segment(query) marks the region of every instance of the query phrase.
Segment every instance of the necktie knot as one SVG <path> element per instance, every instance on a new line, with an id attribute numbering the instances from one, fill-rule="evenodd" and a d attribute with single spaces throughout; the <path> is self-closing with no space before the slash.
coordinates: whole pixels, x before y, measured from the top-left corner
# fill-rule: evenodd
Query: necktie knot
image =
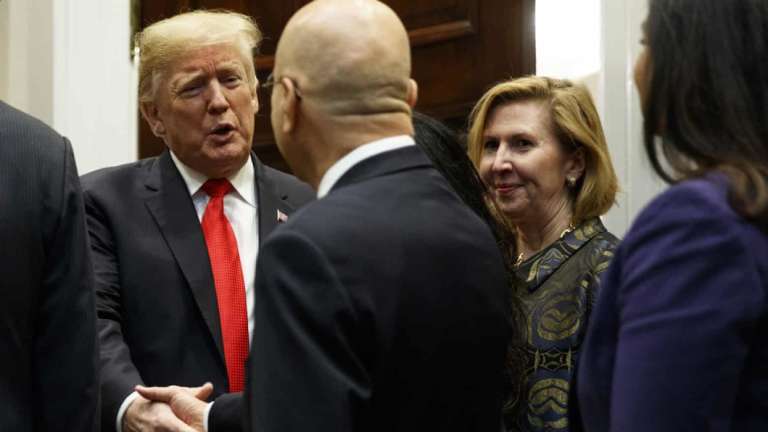
<path id="1" fill-rule="evenodd" d="M 209 179 L 203 184 L 202 188 L 209 197 L 216 198 L 223 197 L 233 189 L 233 187 L 230 182 L 226 179 Z"/>

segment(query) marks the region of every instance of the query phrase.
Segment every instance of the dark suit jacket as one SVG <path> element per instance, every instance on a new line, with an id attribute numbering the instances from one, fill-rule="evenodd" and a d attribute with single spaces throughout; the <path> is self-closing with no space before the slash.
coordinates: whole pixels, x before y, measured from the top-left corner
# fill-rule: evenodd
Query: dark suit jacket
<path id="1" fill-rule="evenodd" d="M 98 427 L 98 355 L 92 273 L 88 250 L 82 197 L 71 147 L 68 141 L 37 120 L 0 102 L 0 431 L 95 431 Z"/>
<path id="2" fill-rule="evenodd" d="M 329 195 L 305 207 L 267 240 L 260 253 L 257 267 L 255 323 L 247 386 L 248 412 L 245 420 L 250 431 L 267 432 L 346 431 L 499 431 L 503 370 L 507 337 L 507 283 L 502 259 L 488 227 L 464 205 L 417 147 L 410 147 L 377 155 L 354 166 L 335 185 Z"/>
<path id="3" fill-rule="evenodd" d="M 581 417 L 586 431 L 605 432 L 768 431 L 768 239 L 768 235 L 734 212 L 728 201 L 727 183 L 723 177 L 715 176 L 677 184 L 658 197 L 640 214 L 620 246 L 603 282 L 601 294 L 592 317 L 579 368 L 577 385 Z"/>
<path id="4" fill-rule="evenodd" d="M 209 417 L 210 431 L 239 430 L 241 425 L 241 394 L 225 394 L 228 385 L 218 309 L 209 258 L 199 221 L 185 183 L 167 150 L 161 156 L 95 172 L 82 177 L 96 279 L 97 304 L 102 374 L 101 392 L 103 400 L 102 421 L 104 431 L 113 431 L 119 406 L 138 384 L 157 386 L 175 385 L 196 386 L 208 381 L 213 382 L 215 403 Z M 313 197 L 311 189 L 293 177 L 265 166 L 253 156 L 257 189 L 260 239 L 264 240 L 277 224 L 276 210 L 289 215 L 294 209 Z"/>

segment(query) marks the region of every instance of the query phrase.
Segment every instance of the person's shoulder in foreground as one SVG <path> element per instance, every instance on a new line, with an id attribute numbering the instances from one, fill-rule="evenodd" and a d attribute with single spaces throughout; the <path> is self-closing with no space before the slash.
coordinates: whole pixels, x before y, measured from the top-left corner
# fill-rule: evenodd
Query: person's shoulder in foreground
<path id="1" fill-rule="evenodd" d="M 87 252 L 82 201 L 73 154 L 69 142 L 42 122 L 0 101 L 0 199 L 3 209 L 0 218 L 0 278 L 3 282 L 0 292 L 0 350 L 3 354 L 0 360 L 0 430 L 26 431 L 41 430 L 95 431 L 98 424 L 98 380 L 94 304 L 91 265 Z"/>
<path id="2" fill-rule="evenodd" d="M 15 108 L 0 100 L 0 132 L 5 140 L 1 142 L 6 149 L 11 146 L 18 147 L 41 148 L 46 149 L 49 145 L 63 144 L 63 138 L 57 133 L 38 119 L 31 116 Z M 4 164 L 12 161 L 3 160 Z"/>
<path id="3" fill-rule="evenodd" d="M 640 214 L 618 250 L 614 262 L 606 275 L 586 345 L 579 380 L 579 395 L 583 419 L 598 431 L 760 430 L 756 425 L 768 426 L 768 400 L 747 396 L 768 390 L 768 377 L 763 366 L 768 359 L 768 347 L 758 341 L 768 326 L 768 235 L 736 213 L 730 203 L 728 179 L 722 174 L 711 174 L 705 177 L 684 181 L 671 187 L 651 202 Z"/>
<path id="4" fill-rule="evenodd" d="M 673 185 L 650 202 L 637 218 L 625 239 L 625 243 L 630 243 L 636 239 L 640 239 L 658 227 L 666 227 L 670 223 L 678 223 L 687 226 L 687 230 L 696 230 L 697 235 L 686 239 L 692 241 L 698 241 L 702 238 L 710 237 L 735 236 L 749 244 L 768 243 L 768 238 L 755 224 L 739 215 L 734 209 L 729 197 L 729 181 L 724 173 L 712 173 L 703 177 L 687 180 Z M 722 251 L 702 249 L 697 252 L 719 255 Z"/>

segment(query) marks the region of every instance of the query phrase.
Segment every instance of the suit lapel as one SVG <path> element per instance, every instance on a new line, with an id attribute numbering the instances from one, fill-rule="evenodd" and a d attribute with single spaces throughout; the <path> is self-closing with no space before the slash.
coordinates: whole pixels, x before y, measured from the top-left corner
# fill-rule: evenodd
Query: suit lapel
<path id="1" fill-rule="evenodd" d="M 278 186 L 268 174 L 267 170 L 261 162 L 252 154 L 252 160 L 254 164 L 254 169 L 258 204 L 259 222 L 259 243 L 261 244 L 266 238 L 278 225 L 278 210 L 285 215 L 289 215 L 294 209 L 285 201 L 287 196 L 279 190 Z"/>
<path id="2" fill-rule="evenodd" d="M 223 361 L 224 358 L 222 337 L 214 284 L 207 249 L 198 218 L 186 185 L 166 149 L 148 175 L 146 187 L 155 193 L 146 201 L 146 205 L 158 226 L 189 286 L 196 302 L 209 329 Z"/>

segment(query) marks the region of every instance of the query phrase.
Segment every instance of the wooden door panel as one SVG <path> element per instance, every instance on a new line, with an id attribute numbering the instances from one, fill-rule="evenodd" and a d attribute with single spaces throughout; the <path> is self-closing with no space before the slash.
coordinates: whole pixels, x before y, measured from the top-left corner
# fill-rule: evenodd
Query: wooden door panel
<path id="1" fill-rule="evenodd" d="M 443 120 L 457 129 L 465 127 L 466 117 L 474 103 L 491 84 L 506 78 L 534 73 L 535 67 L 534 10 L 535 0 L 384 0 L 401 18 L 408 32 L 412 50 L 413 77 L 419 83 L 419 99 L 417 109 Z M 247 14 L 255 18 L 265 37 L 256 61 L 258 79 L 263 82 L 273 67 L 275 48 L 283 28 L 292 14 L 311 0 L 144 0 L 141 5 L 141 21 L 142 27 L 183 10 L 224 8 Z M 269 95 L 259 89 L 260 109 L 256 119 L 256 130 L 254 136 L 254 149 L 264 162 L 279 169 L 288 170 L 274 144 L 269 119 Z M 159 153 L 165 146 L 154 137 L 141 120 L 139 155 L 145 157 Z"/>

